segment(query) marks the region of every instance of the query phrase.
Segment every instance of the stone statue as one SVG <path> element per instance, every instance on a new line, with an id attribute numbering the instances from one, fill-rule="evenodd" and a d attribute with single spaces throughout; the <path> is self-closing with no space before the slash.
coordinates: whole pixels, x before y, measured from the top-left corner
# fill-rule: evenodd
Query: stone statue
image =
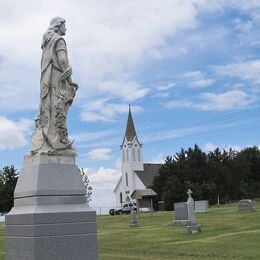
<path id="1" fill-rule="evenodd" d="M 32 146 L 30 152 L 24 156 L 23 166 L 20 172 L 14 193 L 14 206 L 5 218 L 5 228 L 6 232 L 5 241 L 6 250 L 5 259 L 10 260 L 18 259 L 23 260 L 54 260 L 89 259 L 98 260 L 97 245 L 96 214 L 86 202 L 86 190 L 76 163 L 76 153 L 69 140 L 66 125 L 67 112 L 72 103 L 78 87 L 71 79 L 72 71 L 68 61 L 66 44 L 62 36 L 66 33 L 64 18 L 56 17 L 51 20 L 49 28 L 43 36 L 42 46 L 40 102 L 39 110 L 35 120 L 36 128 L 32 137 Z"/>
<path id="2" fill-rule="evenodd" d="M 72 70 L 68 60 L 66 42 L 62 36 L 65 35 L 66 30 L 65 23 L 65 19 L 60 17 L 56 17 L 51 20 L 50 25 L 43 37 L 41 46 L 42 50 L 41 69 L 40 94 L 40 104 L 38 113 L 35 120 L 35 126 L 36 128 L 32 136 L 32 141 L 31 154 L 56 154 L 62 152 L 63 154 L 65 150 L 69 151 L 73 151 L 72 144 L 68 138 L 68 135 L 66 125 L 66 119 L 69 108 L 73 101 L 75 95 L 78 88 L 77 84 L 71 80 Z"/>

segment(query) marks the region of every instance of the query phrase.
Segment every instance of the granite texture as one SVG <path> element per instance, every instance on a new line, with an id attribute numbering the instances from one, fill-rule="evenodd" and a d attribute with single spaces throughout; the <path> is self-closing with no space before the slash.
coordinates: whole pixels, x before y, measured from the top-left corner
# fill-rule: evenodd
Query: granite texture
<path id="1" fill-rule="evenodd" d="M 78 260 L 97 260 L 97 241 L 96 212 L 92 210 L 86 202 L 84 186 L 77 167 L 73 162 L 73 158 L 62 159 L 59 157 L 51 157 L 51 163 L 45 158 L 38 158 L 32 161 L 26 157 L 24 162 L 24 166 L 19 177 L 15 193 L 14 207 L 6 216 L 6 260 Z"/>
<path id="2" fill-rule="evenodd" d="M 64 37 L 66 33 L 65 19 L 61 17 L 55 17 L 50 21 L 50 25 L 44 34 L 43 34 L 41 47 L 42 51 L 41 66 L 40 91 L 40 103 L 38 112 L 35 119 L 35 130 L 32 136 L 32 145 L 30 150 L 31 154 L 57 154 L 65 152 L 73 152 L 72 141 L 69 140 L 66 122 L 67 114 L 76 94 L 78 87 L 78 85 L 72 81 L 72 68 L 69 62 L 68 55 L 67 45 Z"/>
<path id="3" fill-rule="evenodd" d="M 24 166 L 21 171 L 16 187 L 14 195 L 15 199 L 32 197 L 35 196 L 57 196 L 80 195 L 85 195 L 85 188 L 80 175 L 78 167 L 73 163 L 73 157 L 68 156 L 66 160 L 70 163 L 67 163 L 63 155 L 63 160 L 61 160 L 60 156 L 48 156 L 52 158 L 49 163 L 45 156 L 37 155 L 34 161 L 30 158 L 26 157 L 24 161 Z M 62 163 L 58 161 L 64 161 Z"/>
<path id="4" fill-rule="evenodd" d="M 15 259 L 38 260 L 67 260 L 76 259 L 81 260 L 88 259 L 92 260 L 97 259 L 97 247 L 96 224 L 96 213 L 86 204 L 71 205 L 52 205 L 21 207 L 14 208 L 6 217 L 6 259 L 11 260 Z"/>
<path id="5" fill-rule="evenodd" d="M 173 224 L 178 225 L 187 225 L 188 221 L 188 214 L 187 203 L 185 202 L 177 202 L 179 203 L 174 203 L 175 220 L 174 218 L 173 223 Z"/>
<path id="6" fill-rule="evenodd" d="M 58 17 L 54 17 L 42 38 L 41 78 L 40 83 L 40 103 L 38 112 L 35 119 L 35 130 L 32 136 L 32 145 L 29 153 L 25 155 L 22 169 L 14 193 L 14 206 L 6 217 L 5 235 L 6 251 L 6 260 L 97 260 L 96 212 L 91 209 L 86 203 L 86 190 L 78 168 L 75 163 L 76 153 L 68 136 L 66 121 L 68 111 L 74 99 L 78 86 L 71 78 L 72 70 L 68 58 L 66 42 L 63 37 L 66 32 L 65 19 Z"/>

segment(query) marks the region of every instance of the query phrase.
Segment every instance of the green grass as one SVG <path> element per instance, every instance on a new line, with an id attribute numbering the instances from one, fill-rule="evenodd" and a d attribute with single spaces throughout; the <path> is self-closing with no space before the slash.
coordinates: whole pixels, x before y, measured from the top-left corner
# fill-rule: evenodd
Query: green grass
<path id="1" fill-rule="evenodd" d="M 196 215 L 198 223 L 201 224 L 202 232 L 197 234 L 192 235 L 187 233 L 184 226 L 172 226 L 173 212 L 157 212 L 152 214 L 146 213 L 139 214 L 139 222 L 140 226 L 136 228 L 129 228 L 130 219 L 130 215 L 114 216 L 97 216 L 98 234 L 98 248 L 100 260 L 113 260 L 136 259 L 146 260 L 175 259 L 208 259 L 212 260 L 217 259 L 260 259 L 260 204 L 258 201 L 258 210 L 255 212 L 238 212 L 237 205 L 233 206 L 214 207 L 209 209 L 208 213 L 201 213 Z M 0 226 L 0 260 L 3 252 L 4 226 Z"/>
<path id="2" fill-rule="evenodd" d="M 209 212 L 197 214 L 197 220 L 202 229 L 202 233 L 190 235 L 186 231 L 184 226 L 172 226 L 173 212 L 156 212 L 152 216 L 148 213 L 139 215 L 140 228 L 129 228 L 129 216 L 102 216 L 97 219 L 98 226 L 99 256 L 101 260 L 110 259 L 116 259 L 120 260 L 129 259 L 148 259 L 152 260 L 167 259 L 241 259 L 260 259 L 260 211 L 245 213 L 238 212 L 237 205 L 228 207 L 210 208 Z"/>

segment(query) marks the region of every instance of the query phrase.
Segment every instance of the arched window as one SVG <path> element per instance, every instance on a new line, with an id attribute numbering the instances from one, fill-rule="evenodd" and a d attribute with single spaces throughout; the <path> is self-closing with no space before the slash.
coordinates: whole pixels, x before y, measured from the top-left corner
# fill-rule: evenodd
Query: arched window
<path id="1" fill-rule="evenodd" d="M 122 192 L 120 192 L 120 205 L 123 201 L 123 199 Z"/>
<path id="2" fill-rule="evenodd" d="M 128 173 L 126 171 L 125 176 L 126 182 L 126 186 L 128 186 Z"/>

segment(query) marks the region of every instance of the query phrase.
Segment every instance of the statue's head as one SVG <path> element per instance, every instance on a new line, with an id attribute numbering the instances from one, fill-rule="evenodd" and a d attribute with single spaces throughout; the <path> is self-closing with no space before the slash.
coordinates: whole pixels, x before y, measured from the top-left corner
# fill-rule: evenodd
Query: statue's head
<path id="1" fill-rule="evenodd" d="M 61 36 L 64 35 L 65 35 L 66 31 L 65 22 L 66 22 L 64 18 L 59 17 L 55 17 L 51 19 L 50 24 L 50 25 L 45 33 L 44 33 L 42 42 L 41 46 L 42 50 L 48 43 L 52 38 L 54 36 L 57 34 Z"/>
<path id="2" fill-rule="evenodd" d="M 48 28 L 53 30 L 60 35 L 65 35 L 66 30 L 65 23 L 66 22 L 64 18 L 60 17 L 56 17 L 52 18 L 50 22 L 50 27 Z"/>

